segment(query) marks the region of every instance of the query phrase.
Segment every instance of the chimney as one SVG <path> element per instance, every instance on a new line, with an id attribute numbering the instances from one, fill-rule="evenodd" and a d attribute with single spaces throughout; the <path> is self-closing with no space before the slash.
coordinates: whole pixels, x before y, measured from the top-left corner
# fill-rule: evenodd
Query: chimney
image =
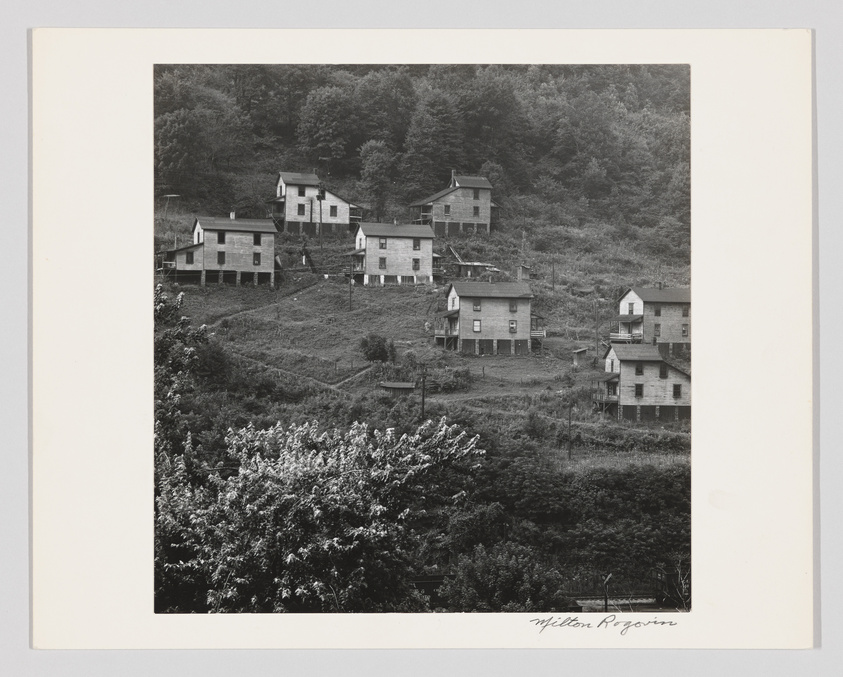
<path id="1" fill-rule="evenodd" d="M 397 227 L 398 223 L 397 218 L 394 218 L 393 221 L 393 225 L 396 225 Z"/>
<path id="2" fill-rule="evenodd" d="M 663 288 L 663 284 L 660 280 L 657 284 L 659 290 L 661 290 Z"/>
<path id="3" fill-rule="evenodd" d="M 230 213 L 230 218 L 231 220 L 235 220 L 235 212 L 233 209 Z"/>

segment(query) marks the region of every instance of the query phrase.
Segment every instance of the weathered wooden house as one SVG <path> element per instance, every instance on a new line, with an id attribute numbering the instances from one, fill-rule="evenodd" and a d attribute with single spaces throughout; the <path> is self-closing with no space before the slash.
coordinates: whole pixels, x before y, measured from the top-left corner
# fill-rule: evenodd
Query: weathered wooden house
<path id="1" fill-rule="evenodd" d="M 413 223 L 431 226 L 437 237 L 443 237 L 471 233 L 490 234 L 493 221 L 493 211 L 497 206 L 491 199 L 492 186 L 488 179 L 482 177 L 458 175 L 453 171 L 449 187 L 421 200 L 412 203 L 410 207 L 414 212 Z"/>
<path id="2" fill-rule="evenodd" d="M 355 250 L 345 255 L 350 259 L 349 270 L 355 282 L 366 285 L 373 284 L 405 284 L 428 283 L 433 282 L 433 244 L 434 234 L 429 226 L 418 224 L 401 224 L 367 223 L 358 224 L 355 235 Z"/>
<path id="3" fill-rule="evenodd" d="M 619 343 L 610 345 L 605 354 L 605 374 L 598 379 L 592 397 L 596 408 L 619 419 L 639 421 L 654 420 L 673 421 L 690 418 L 691 413 L 690 370 L 664 357 L 657 346 L 642 344 L 631 344 Z"/>
<path id="4" fill-rule="evenodd" d="M 531 353 L 531 339 L 542 339 L 546 334 L 541 318 L 531 312 L 532 293 L 527 283 L 494 283 L 457 281 L 450 284 L 447 291 L 447 309 L 438 314 L 434 330 L 436 344 L 448 350 L 477 355 L 525 355 Z"/>
<path id="5" fill-rule="evenodd" d="M 685 350 L 691 342 L 690 288 L 657 288 L 629 287 L 618 300 L 619 314 L 615 319 L 618 325 L 616 332 L 610 333 L 609 340 L 613 342 L 668 344 L 678 352 Z"/>
<path id="6" fill-rule="evenodd" d="M 166 274 L 176 281 L 204 285 L 210 283 L 225 282 L 239 284 L 274 284 L 274 253 L 276 229 L 272 219 L 235 219 L 233 212 L 230 218 L 201 216 L 195 218 L 193 228 L 193 244 L 166 252 L 164 259 L 164 269 Z"/>
<path id="7" fill-rule="evenodd" d="M 353 231 L 361 219 L 361 208 L 326 188 L 315 173 L 279 172 L 276 184 L 276 196 L 269 200 L 271 218 L 275 221 L 278 231 L 296 235 L 305 235 L 311 237 L 338 235 L 345 235 Z"/>

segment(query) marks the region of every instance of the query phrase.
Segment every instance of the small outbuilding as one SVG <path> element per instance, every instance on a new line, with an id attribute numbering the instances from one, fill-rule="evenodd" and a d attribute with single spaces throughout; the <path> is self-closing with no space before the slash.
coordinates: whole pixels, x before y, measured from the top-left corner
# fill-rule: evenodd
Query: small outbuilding
<path id="1" fill-rule="evenodd" d="M 394 397 L 399 397 L 404 395 L 408 395 L 413 393 L 415 389 L 415 383 L 411 382 L 379 382 L 378 387 L 385 391 Z"/>

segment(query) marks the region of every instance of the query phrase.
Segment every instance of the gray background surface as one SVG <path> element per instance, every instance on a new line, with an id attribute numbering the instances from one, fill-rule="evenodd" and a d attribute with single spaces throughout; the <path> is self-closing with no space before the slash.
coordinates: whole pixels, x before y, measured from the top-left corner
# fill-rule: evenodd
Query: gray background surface
<path id="1" fill-rule="evenodd" d="M 98 0 L 60 2 L 56 0 L 7 1 L 0 10 L 1 88 L 0 104 L 0 206 L 4 265 L 0 267 L 0 352 L 4 362 L 0 384 L 0 424 L 4 465 L 0 482 L 0 672 L 9 675 L 203 675 L 258 674 L 427 675 L 434 673 L 469 675 L 552 674 L 695 675 L 837 675 L 843 662 L 840 516 L 843 512 L 840 442 L 843 437 L 842 403 L 836 380 L 841 370 L 841 351 L 834 349 L 834 338 L 843 334 L 843 323 L 834 294 L 843 291 L 839 258 L 843 237 L 837 222 L 843 209 L 843 128 L 843 4 L 835 0 L 705 1 L 648 0 L 633 3 L 622 0 L 541 0 L 527 3 L 495 2 L 352 2 L 338 0 L 297 3 L 242 0 L 225 4 L 184 0 L 178 3 L 150 0 L 121 4 Z M 818 380 L 820 359 L 823 376 L 816 391 L 825 412 L 818 430 L 817 496 L 823 519 L 817 522 L 820 559 L 817 649 L 810 651 L 467 651 L 34 651 L 29 648 L 29 507 L 27 343 L 28 303 L 28 29 L 41 26 L 92 27 L 168 27 L 531 28 L 815 28 L 817 128 L 818 261 L 817 347 L 825 347 L 815 361 Z M 735 608 L 752 623 L 752 610 Z M 296 17 L 293 23 L 281 23 L 281 16 Z"/>

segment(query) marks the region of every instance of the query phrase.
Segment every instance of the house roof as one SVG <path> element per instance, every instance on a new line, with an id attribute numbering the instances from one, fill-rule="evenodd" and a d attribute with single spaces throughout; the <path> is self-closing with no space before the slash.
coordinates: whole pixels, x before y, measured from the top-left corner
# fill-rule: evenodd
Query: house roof
<path id="1" fill-rule="evenodd" d="M 411 207 L 416 207 L 423 206 L 429 203 L 433 202 L 442 197 L 453 192 L 459 188 L 454 186 L 442 190 L 424 199 L 414 202 L 409 205 Z"/>
<path id="2" fill-rule="evenodd" d="M 643 319 L 643 315 L 637 315 L 623 314 L 615 317 L 612 321 L 622 322 L 626 323 L 639 321 Z"/>
<path id="3" fill-rule="evenodd" d="M 231 219 L 227 217 L 219 217 L 197 216 L 194 221 L 194 229 L 197 223 L 205 230 L 216 231 L 224 230 L 225 231 L 278 233 L 277 232 L 273 219 Z"/>
<path id="4" fill-rule="evenodd" d="M 521 282 L 495 283 L 481 282 L 452 282 L 449 289 L 453 288 L 459 297 L 486 298 L 532 298 L 532 294 L 528 284 Z"/>
<path id="5" fill-rule="evenodd" d="M 620 298 L 622 299 L 631 290 L 640 297 L 644 302 L 667 303 L 690 303 L 691 299 L 690 292 L 690 288 L 662 288 L 664 289 L 641 287 L 629 287 Z"/>
<path id="6" fill-rule="evenodd" d="M 608 381 L 617 379 L 621 375 L 617 372 L 607 372 L 594 380 L 599 381 Z"/>
<path id="7" fill-rule="evenodd" d="M 485 177 L 461 175 L 455 175 L 452 180 L 460 187 L 492 189 L 492 185 Z"/>
<path id="8" fill-rule="evenodd" d="M 342 254 L 344 256 L 351 256 L 365 254 L 366 249 L 356 249 L 356 250 Z"/>
<path id="9" fill-rule="evenodd" d="M 360 222 L 357 227 L 367 236 L 385 237 L 428 238 L 432 239 L 435 237 L 433 231 L 430 226 L 419 224 L 396 224 Z"/>
<path id="10" fill-rule="evenodd" d="M 626 344 L 618 343 L 616 344 L 611 344 L 619 361 L 663 361 L 662 355 L 659 351 L 657 346 L 648 344 Z"/>
<path id="11" fill-rule="evenodd" d="M 203 243 L 196 243 L 192 244 L 173 249 L 165 250 L 165 253 L 175 253 L 201 247 L 203 246 Z"/>
<path id="12" fill-rule="evenodd" d="M 279 172 L 279 177 L 285 184 L 290 185 L 318 186 L 320 182 L 318 176 L 314 173 L 283 172 Z"/>
<path id="13" fill-rule="evenodd" d="M 458 316 L 459 314 L 459 309 L 454 309 L 452 310 L 442 311 L 437 313 L 437 317 L 441 317 L 444 318 Z"/>

